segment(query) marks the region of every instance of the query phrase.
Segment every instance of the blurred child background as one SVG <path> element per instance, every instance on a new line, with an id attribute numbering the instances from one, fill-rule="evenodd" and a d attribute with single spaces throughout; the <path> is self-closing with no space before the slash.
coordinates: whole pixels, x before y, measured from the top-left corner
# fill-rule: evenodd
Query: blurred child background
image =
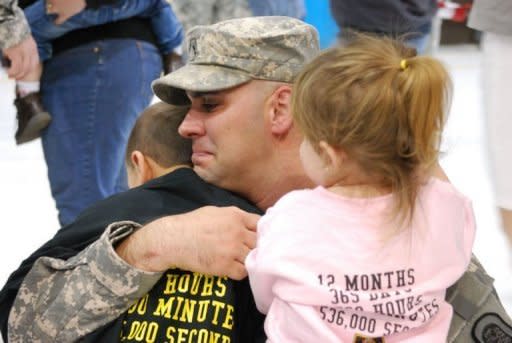
<path id="1" fill-rule="evenodd" d="M 98 25 L 138 16 L 149 19 L 164 61 L 164 73 L 170 73 L 173 61 L 179 56 L 173 50 L 180 46 L 184 36 L 182 27 L 168 3 L 164 0 L 122 1 L 107 1 L 103 4 L 87 8 L 85 0 L 71 0 L 75 7 L 76 14 L 67 19 L 55 15 L 58 9 L 49 1 L 43 0 L 38 0 L 24 10 L 28 22 L 33 36 L 37 44 L 40 59 L 40 63 L 16 83 L 16 97 L 15 104 L 17 109 L 18 127 L 15 136 L 16 144 L 23 144 L 39 137 L 41 131 L 51 122 L 51 116 L 43 107 L 39 93 L 43 62 L 52 57 L 52 40 L 74 30 Z"/>

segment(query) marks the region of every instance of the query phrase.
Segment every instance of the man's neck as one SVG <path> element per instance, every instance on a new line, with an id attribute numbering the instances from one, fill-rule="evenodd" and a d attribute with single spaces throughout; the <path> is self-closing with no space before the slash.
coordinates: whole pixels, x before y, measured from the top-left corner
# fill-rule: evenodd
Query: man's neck
<path id="1" fill-rule="evenodd" d="M 298 148 L 301 137 L 292 139 L 288 136 L 288 141 L 279 146 L 265 164 L 265 170 L 259 175 L 250 188 L 249 192 L 245 194 L 245 197 L 254 203 L 259 209 L 266 210 L 273 205 L 285 194 L 295 190 L 314 187 L 314 183 L 307 177 L 305 173 L 299 157 L 299 152 Z"/>
<path id="2" fill-rule="evenodd" d="M 262 210 L 266 210 L 270 207 L 274 205 L 281 197 L 290 192 L 296 190 L 308 188 L 311 188 L 315 185 L 304 175 L 292 175 L 294 176 L 289 176 L 284 179 L 276 179 L 274 183 L 272 184 L 269 183 L 266 189 L 271 191 L 269 191 L 260 195 L 254 194 L 256 195 L 249 196 L 249 199 L 259 199 L 254 201 L 255 205 Z"/>

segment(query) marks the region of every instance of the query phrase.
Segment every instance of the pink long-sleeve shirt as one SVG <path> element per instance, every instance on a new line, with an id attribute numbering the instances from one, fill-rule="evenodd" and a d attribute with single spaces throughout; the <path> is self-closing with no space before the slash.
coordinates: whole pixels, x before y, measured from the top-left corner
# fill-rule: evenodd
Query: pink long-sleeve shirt
<path id="1" fill-rule="evenodd" d="M 383 213 L 387 213 L 392 203 L 392 195 L 370 198 L 348 198 L 333 193 L 321 187 L 288 193 L 258 221 L 258 247 L 252 251 L 245 261 L 256 303 L 260 311 L 266 314 L 265 330 L 270 342 L 365 342 L 364 337 L 383 337 L 386 342 L 446 342 L 453 309 L 444 299 L 446 289 L 462 275 L 469 264 L 475 231 L 475 225 L 471 202 L 448 183 L 431 178 L 420 190 L 411 226 L 394 234 L 389 233 L 390 225 L 383 224 Z"/>

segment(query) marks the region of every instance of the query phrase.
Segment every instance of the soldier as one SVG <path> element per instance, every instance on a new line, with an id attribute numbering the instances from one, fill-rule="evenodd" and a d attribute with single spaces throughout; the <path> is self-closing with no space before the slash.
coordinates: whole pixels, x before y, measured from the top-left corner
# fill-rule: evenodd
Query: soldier
<path id="1" fill-rule="evenodd" d="M 8 333 L 12 341 L 71 341 L 93 332 L 106 323 L 124 341 L 229 341 L 243 342 L 263 340 L 249 320 L 254 304 L 248 293 L 235 293 L 236 301 L 223 301 L 227 297 L 233 300 L 234 280 L 244 279 L 247 274 L 243 263 L 255 240 L 255 217 L 235 208 L 204 207 L 185 214 L 163 217 L 142 226 L 131 222 L 112 223 L 97 241 L 69 260 L 41 258 L 35 263 L 23 281 L 10 312 Z M 290 111 L 290 98 L 294 79 L 305 63 L 318 53 L 318 37 L 314 28 L 295 19 L 280 17 L 254 17 L 224 21 L 210 26 L 198 26 L 188 33 L 189 60 L 185 66 L 153 83 L 154 94 L 166 102 L 174 104 L 188 103 L 191 107 L 179 129 L 181 135 L 192 139 L 192 160 L 195 172 L 207 182 L 231 191 L 251 201 L 261 210 L 266 210 L 288 191 L 313 186 L 300 165 L 299 151 L 302 135 L 294 125 Z M 477 318 L 485 319 L 484 323 L 506 329 L 506 324 L 486 315 L 491 312 L 497 313 L 505 322 L 510 322 L 494 291 L 490 279 L 475 261 L 447 298 L 454 305 L 455 314 L 449 337 L 450 341 L 469 342 Z"/>

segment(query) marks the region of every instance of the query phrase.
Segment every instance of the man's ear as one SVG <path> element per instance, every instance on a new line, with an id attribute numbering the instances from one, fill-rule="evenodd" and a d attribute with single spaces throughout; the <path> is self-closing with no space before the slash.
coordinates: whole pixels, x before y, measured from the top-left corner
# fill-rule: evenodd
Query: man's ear
<path id="1" fill-rule="evenodd" d="M 143 184 L 150 180 L 154 177 L 154 172 L 152 167 L 144 154 L 137 150 L 135 150 L 131 153 L 130 158 L 134 169 L 135 169 L 137 180 L 136 180 L 139 184 Z"/>
<path id="2" fill-rule="evenodd" d="M 271 97 L 270 110 L 270 118 L 271 132 L 277 136 L 281 136 L 287 134 L 293 126 L 293 119 L 291 111 L 291 87 L 287 85 L 282 85 L 277 88 L 273 93 Z"/>

